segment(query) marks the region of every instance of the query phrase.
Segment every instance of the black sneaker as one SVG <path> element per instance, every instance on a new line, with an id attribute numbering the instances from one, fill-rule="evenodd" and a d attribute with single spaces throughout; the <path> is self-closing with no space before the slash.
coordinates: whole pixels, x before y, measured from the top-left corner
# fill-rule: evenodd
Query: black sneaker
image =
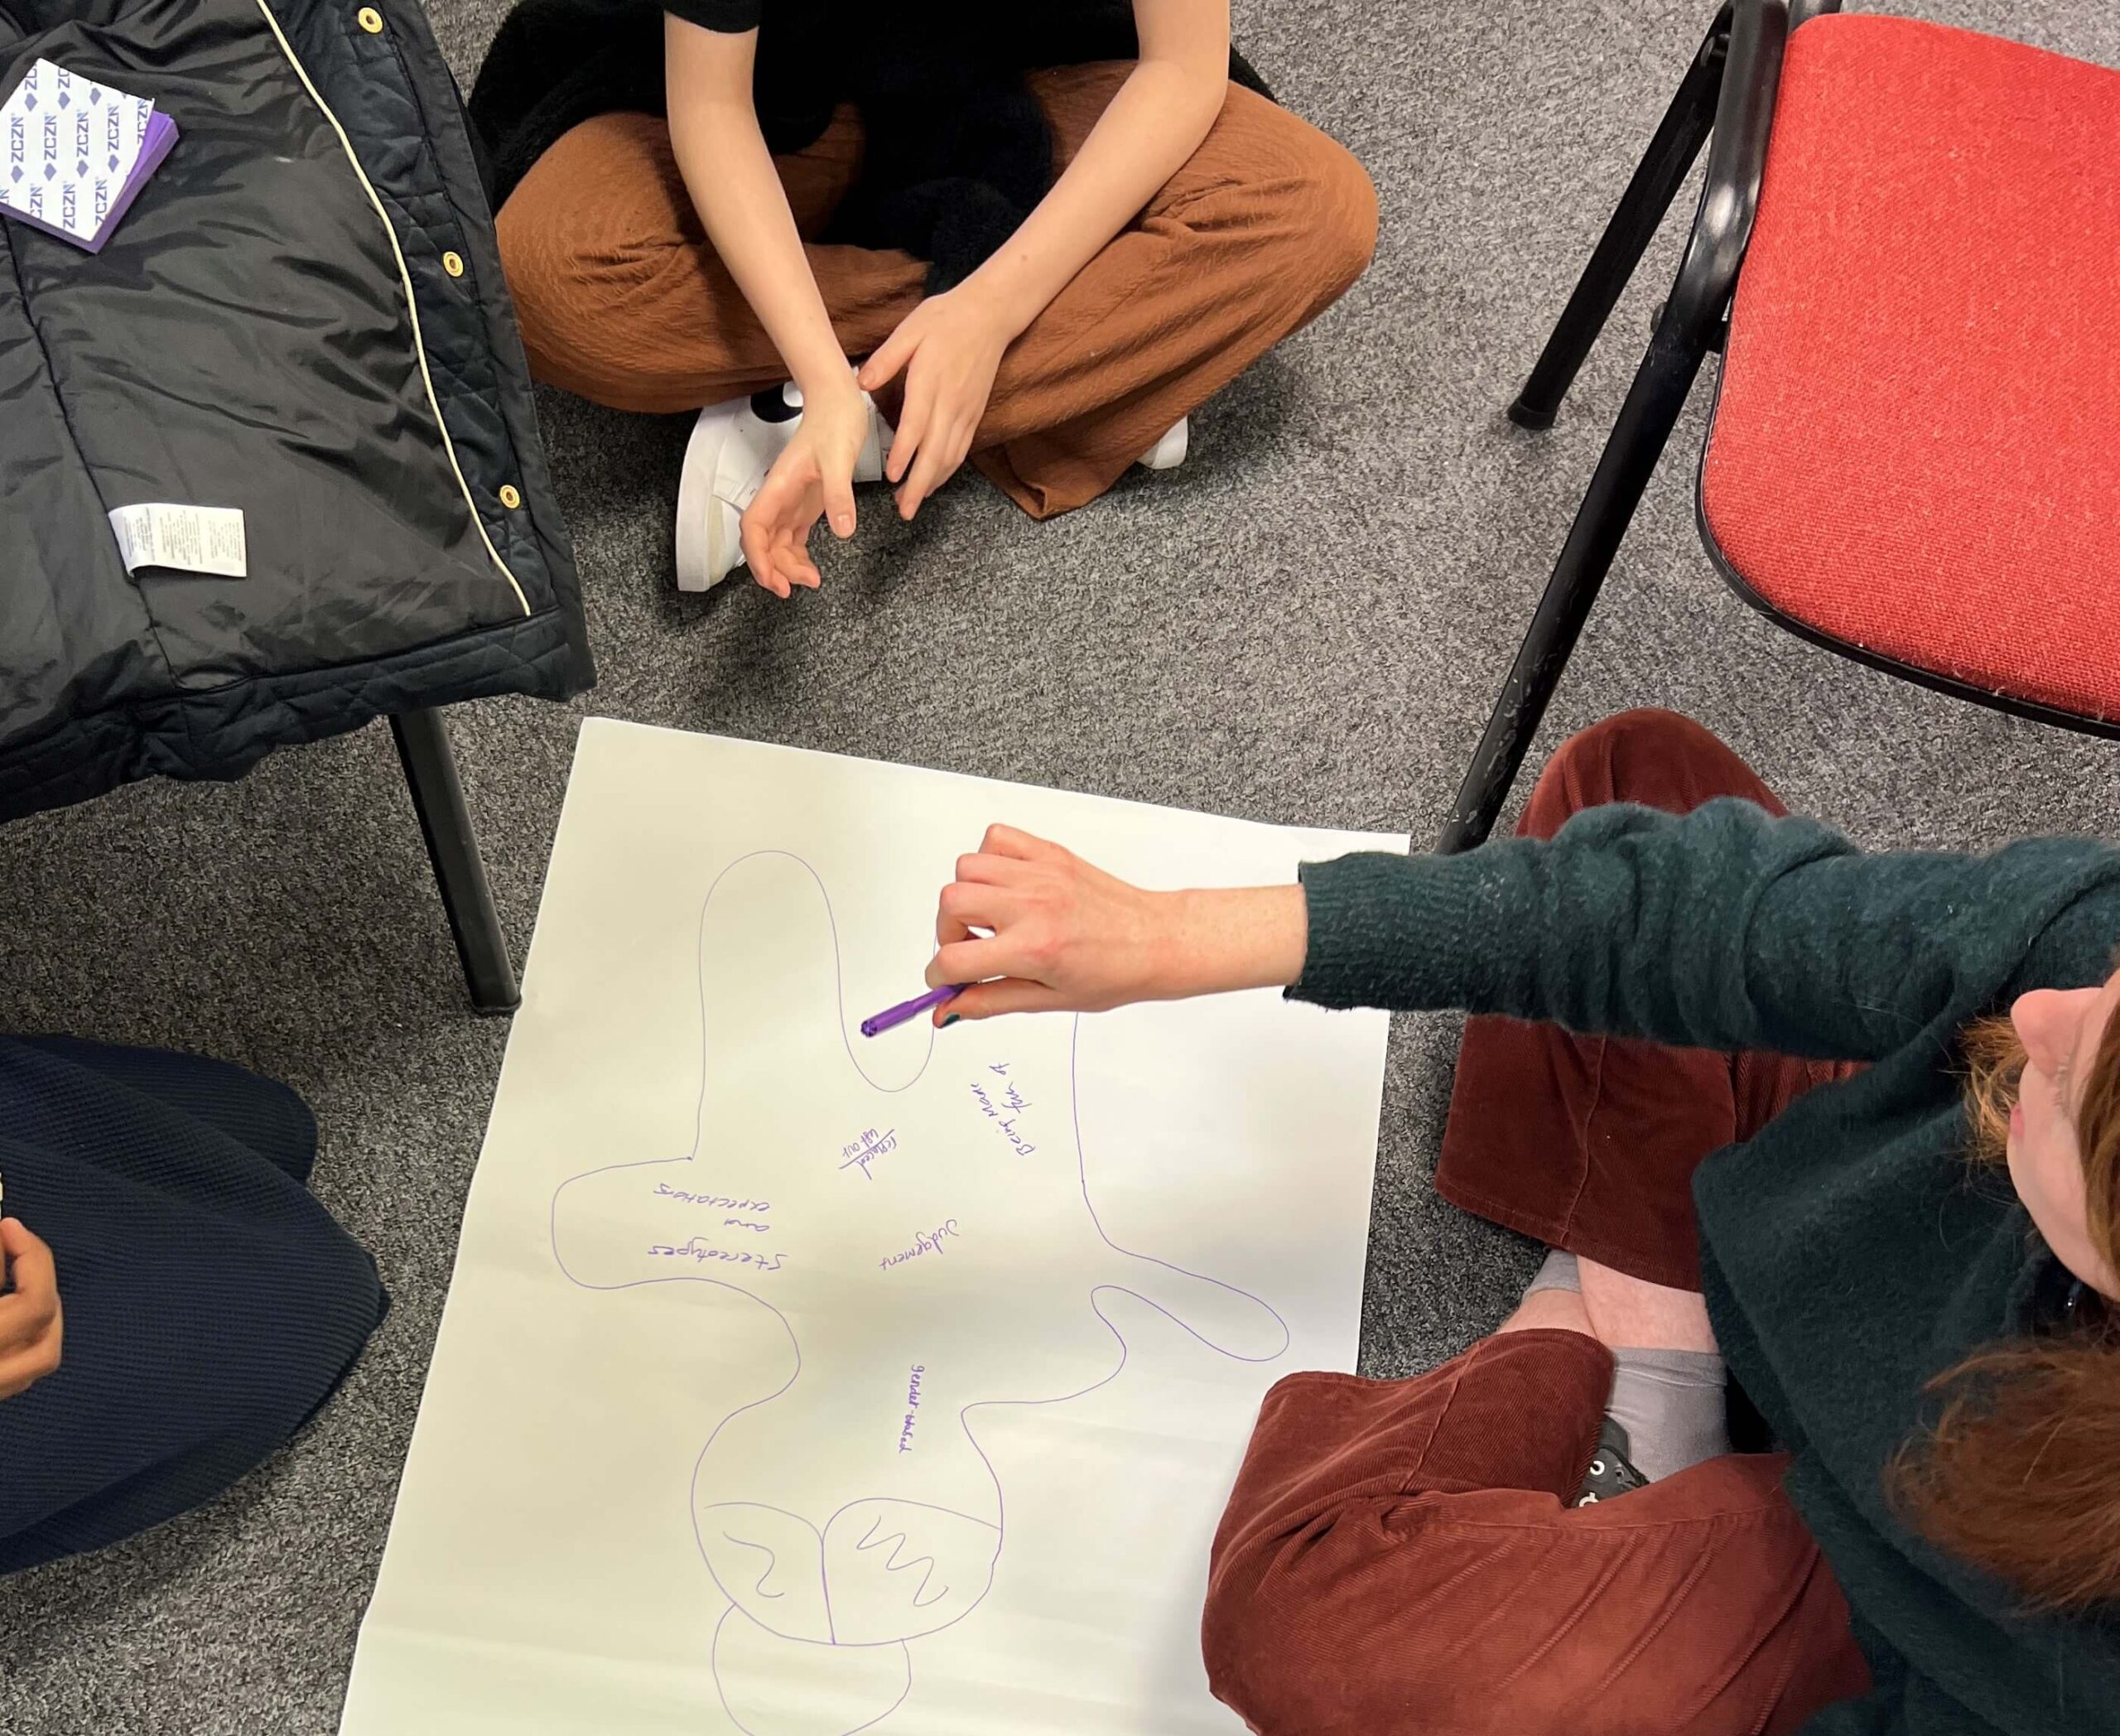
<path id="1" fill-rule="evenodd" d="M 1626 1456 L 1631 1444 L 1626 1430 L 1609 1415 L 1603 1420 L 1597 1447 L 1573 1506 L 1578 1509 L 1602 1502 L 1646 1486 L 1649 1480 Z"/>

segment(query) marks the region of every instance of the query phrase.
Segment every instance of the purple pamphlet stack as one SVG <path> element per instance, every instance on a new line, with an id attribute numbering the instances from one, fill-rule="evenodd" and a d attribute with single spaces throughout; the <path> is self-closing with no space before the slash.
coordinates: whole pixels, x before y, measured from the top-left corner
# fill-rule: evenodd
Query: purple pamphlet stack
<path id="1" fill-rule="evenodd" d="M 177 142 L 177 128 L 152 102 L 115 90 L 44 60 L 37 60 L 0 109 L 0 213 L 94 253 L 101 249 L 140 190 Z"/>

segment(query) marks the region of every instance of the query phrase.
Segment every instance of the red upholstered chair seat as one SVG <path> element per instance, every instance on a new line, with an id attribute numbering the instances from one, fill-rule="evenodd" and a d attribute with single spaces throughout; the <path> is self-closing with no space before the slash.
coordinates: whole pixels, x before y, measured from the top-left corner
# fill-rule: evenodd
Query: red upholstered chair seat
<path id="1" fill-rule="evenodd" d="M 1937 677 L 2098 720 L 2120 720 L 2120 73 L 1980 35 L 1897 18 L 1834 15 L 1807 23 L 1790 37 L 1755 229 L 1739 282 L 1700 493 L 1706 531 L 1737 583 L 1771 610 L 1841 645 Z"/>

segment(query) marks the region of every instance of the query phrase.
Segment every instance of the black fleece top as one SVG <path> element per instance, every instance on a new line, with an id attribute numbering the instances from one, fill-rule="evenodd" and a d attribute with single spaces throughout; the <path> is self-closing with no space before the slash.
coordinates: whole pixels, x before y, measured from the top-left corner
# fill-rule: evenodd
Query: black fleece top
<path id="1" fill-rule="evenodd" d="M 498 209 L 547 150 L 574 127 L 611 111 L 665 113 L 664 14 L 725 34 L 757 30 L 753 103 L 767 145 L 775 154 L 793 154 L 817 142 L 841 103 L 859 113 L 865 142 L 858 179 L 822 239 L 858 247 L 900 248 L 930 263 L 929 294 L 960 282 L 1019 226 L 1050 186 L 1053 157 L 1048 123 L 1025 80 L 1035 70 L 1138 58 L 1132 0 L 1041 0 L 1011 6 L 985 0 L 911 0 L 894 7 L 855 6 L 848 0 L 515 0 L 481 67 L 469 103 L 492 201 Z M 1271 99 L 1257 72 L 1232 48 L 1231 80 Z"/>
<path id="2" fill-rule="evenodd" d="M 860 93 L 880 52 L 894 60 L 925 44 L 923 59 L 958 55 L 1014 70 L 1094 59 L 1130 57 L 1138 51 L 1130 0 L 1038 0 L 1030 7 L 994 4 L 991 0 L 919 0 L 889 7 L 852 4 L 850 0 L 662 0 L 669 14 L 705 28 L 727 33 L 759 31 L 754 78 L 754 104 L 769 148 L 777 154 L 798 151 L 822 134 L 837 104 Z"/>
<path id="3" fill-rule="evenodd" d="M 1888 1510 L 1881 1472 L 1927 1413 L 1923 1386 L 1980 1345 L 2035 1328 L 2057 1266 L 2003 1179 L 1968 1170 L 1957 1032 L 2030 988 L 2087 986 L 2106 978 L 2120 934 L 2120 851 L 2088 840 L 2029 840 L 1988 856 L 1865 854 L 1820 825 L 1724 799 L 1681 817 L 1618 806 L 1580 814 L 1549 841 L 1516 839 L 1453 857 L 1357 855 L 1306 867 L 1308 957 L 1291 995 L 1329 1005 L 1467 1009 L 1715 1049 L 1755 1049 L 1872 1063 L 1853 1078 L 1807 1093 L 1753 1139 L 1709 1157 L 1695 1179 L 1707 1300 L 1730 1368 L 1793 1455 L 1786 1486 L 1845 1589 L 1877 1685 L 1871 1696 L 1821 1712 L 1803 1736 L 2102 1736 L 2120 1731 L 2120 1629 L 2111 1618 L 2025 1617 L 2002 1586 L 1911 1535 Z"/>

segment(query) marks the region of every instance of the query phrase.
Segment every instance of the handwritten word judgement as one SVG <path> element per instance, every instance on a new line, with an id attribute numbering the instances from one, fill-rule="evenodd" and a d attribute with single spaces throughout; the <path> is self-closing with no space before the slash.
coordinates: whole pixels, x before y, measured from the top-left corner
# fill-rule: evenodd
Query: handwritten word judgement
<path id="1" fill-rule="evenodd" d="M 958 1237 L 957 1219 L 952 1217 L 932 1230 L 919 1232 L 913 1245 L 899 1252 L 880 1258 L 879 1267 L 887 1270 L 931 1253 L 938 1254 L 945 1252 L 944 1242 Z"/>
<path id="2" fill-rule="evenodd" d="M 897 1450 L 901 1453 L 911 1452 L 917 1413 L 921 1403 L 921 1384 L 925 1365 L 915 1365 L 910 1369 L 907 1400 L 908 1410 L 904 1415 Z"/>
<path id="3" fill-rule="evenodd" d="M 729 1250 L 716 1248 L 697 1236 L 682 1246 L 653 1244 L 647 1251 L 653 1256 L 691 1259 L 696 1262 L 717 1261 L 754 1266 L 763 1271 L 777 1271 L 782 1267 L 785 1256 L 779 1254 L 768 1254 L 744 1250 Z"/>
<path id="4" fill-rule="evenodd" d="M 1009 1063 L 990 1064 L 987 1072 L 1000 1078 L 971 1082 L 969 1090 L 981 1114 L 995 1123 L 1018 1156 L 1031 1156 L 1038 1148 L 1017 1126 L 1021 1112 L 1033 1107 L 1014 1082 L 1009 1079 Z"/>
<path id="5" fill-rule="evenodd" d="M 859 1139 L 842 1145 L 842 1160 L 838 1167 L 842 1170 L 858 1166 L 865 1179 L 874 1179 L 870 1164 L 896 1150 L 898 1142 L 894 1129 L 879 1132 L 875 1128 L 864 1130 Z"/>

